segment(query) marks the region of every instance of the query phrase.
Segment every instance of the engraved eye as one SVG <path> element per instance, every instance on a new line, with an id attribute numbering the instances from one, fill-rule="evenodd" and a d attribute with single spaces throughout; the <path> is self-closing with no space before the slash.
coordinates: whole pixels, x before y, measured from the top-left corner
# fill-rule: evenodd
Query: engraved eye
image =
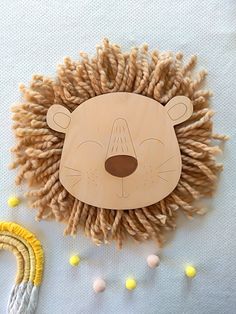
<path id="1" fill-rule="evenodd" d="M 165 144 L 159 139 L 155 138 L 148 138 L 146 139 L 139 143 L 141 144 L 138 145 L 141 145 L 147 142 L 152 141 L 159 143 L 163 145 Z"/>
<path id="2" fill-rule="evenodd" d="M 81 148 L 79 147 L 82 146 L 84 144 L 90 143 L 95 144 L 101 147 L 102 149 L 103 147 L 103 145 L 97 141 L 93 140 L 86 140 L 88 141 L 81 142 L 77 147 L 77 148 Z"/>

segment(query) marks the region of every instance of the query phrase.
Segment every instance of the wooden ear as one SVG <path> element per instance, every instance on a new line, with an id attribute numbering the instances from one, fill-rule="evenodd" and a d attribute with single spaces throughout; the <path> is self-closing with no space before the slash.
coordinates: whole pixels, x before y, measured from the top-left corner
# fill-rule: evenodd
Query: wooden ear
<path id="1" fill-rule="evenodd" d="M 48 109 L 47 116 L 47 123 L 50 128 L 54 130 L 62 133 L 66 133 L 68 127 L 70 123 L 71 117 L 70 118 L 71 114 L 70 111 L 66 108 L 60 105 L 53 105 Z"/>
<path id="2" fill-rule="evenodd" d="M 185 121 L 190 118 L 193 112 L 193 106 L 191 101 L 188 97 L 182 96 L 177 96 L 173 98 L 165 105 L 165 109 L 173 125 L 176 125 L 181 123 Z"/>

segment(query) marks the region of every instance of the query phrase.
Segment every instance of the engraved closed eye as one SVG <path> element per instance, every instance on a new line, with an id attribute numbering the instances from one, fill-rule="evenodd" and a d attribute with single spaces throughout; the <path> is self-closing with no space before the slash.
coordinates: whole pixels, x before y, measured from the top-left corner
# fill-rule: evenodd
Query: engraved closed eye
<path id="1" fill-rule="evenodd" d="M 156 141 L 162 144 L 163 145 L 165 144 L 160 140 L 156 138 L 148 138 L 144 140 L 138 145 L 141 145 L 148 141 Z"/>
<path id="2" fill-rule="evenodd" d="M 79 147 L 83 145 L 83 144 L 92 143 L 99 145 L 102 149 L 103 147 L 103 145 L 97 141 L 93 140 L 86 140 L 88 141 L 81 142 L 77 147 L 77 148 L 81 148 Z"/>

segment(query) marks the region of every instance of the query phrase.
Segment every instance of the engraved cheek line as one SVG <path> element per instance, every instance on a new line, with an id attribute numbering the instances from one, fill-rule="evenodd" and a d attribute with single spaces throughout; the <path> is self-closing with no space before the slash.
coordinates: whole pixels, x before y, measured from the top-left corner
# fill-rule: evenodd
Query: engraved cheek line
<path id="1" fill-rule="evenodd" d="M 141 145 L 147 141 L 152 140 L 156 141 L 162 144 L 163 145 L 165 144 L 160 140 L 156 138 L 148 138 L 144 140 L 138 145 Z"/>

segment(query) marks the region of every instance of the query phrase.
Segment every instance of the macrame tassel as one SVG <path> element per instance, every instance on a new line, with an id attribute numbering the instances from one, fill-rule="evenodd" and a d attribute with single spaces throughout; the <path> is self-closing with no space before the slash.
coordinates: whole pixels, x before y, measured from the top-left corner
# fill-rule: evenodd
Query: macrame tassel
<path id="1" fill-rule="evenodd" d="M 39 287 L 35 286 L 31 283 L 25 284 L 26 283 L 14 287 L 10 297 L 10 300 L 8 305 L 7 312 L 10 314 L 34 314 L 36 310 L 38 301 L 38 297 Z"/>

